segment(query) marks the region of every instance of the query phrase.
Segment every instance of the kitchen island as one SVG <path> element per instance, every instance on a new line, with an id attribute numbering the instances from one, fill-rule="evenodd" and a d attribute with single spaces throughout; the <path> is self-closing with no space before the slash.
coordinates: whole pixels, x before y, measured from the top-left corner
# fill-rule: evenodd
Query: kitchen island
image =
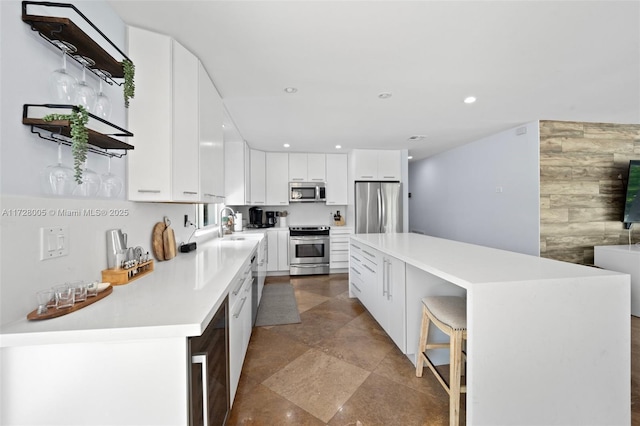
<path id="1" fill-rule="evenodd" d="M 415 363 L 421 315 L 421 298 L 430 295 L 466 295 L 467 301 L 468 335 L 467 350 L 467 424 L 484 425 L 573 425 L 582 424 L 621 425 L 630 424 L 630 278 L 625 274 L 416 234 L 356 234 L 350 240 L 350 296 L 359 298 L 407 356 Z"/>
<path id="2" fill-rule="evenodd" d="M 0 336 L 1 388 L 1 424 L 86 425 L 189 425 L 190 337 L 201 335 L 249 265 L 259 242 L 259 237 L 233 241 L 216 239 L 199 245 L 197 251 L 179 255 L 170 261 L 156 263 L 154 272 L 129 284 L 115 287 L 112 294 L 100 301 L 70 314 L 49 320 L 35 321 L 20 320 L 2 327 Z"/>

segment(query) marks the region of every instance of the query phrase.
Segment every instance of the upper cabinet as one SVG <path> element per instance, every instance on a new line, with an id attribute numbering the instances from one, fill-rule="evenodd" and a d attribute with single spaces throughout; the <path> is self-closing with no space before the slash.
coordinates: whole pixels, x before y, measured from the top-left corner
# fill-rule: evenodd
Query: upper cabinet
<path id="1" fill-rule="evenodd" d="M 130 200 L 138 201 L 215 202 L 222 195 L 223 175 L 219 168 L 223 157 L 221 130 L 222 122 L 221 101 L 198 59 L 179 43 L 167 36 L 129 26 L 129 54 L 136 59 L 136 103 L 129 108 L 129 125 L 136 130 L 136 148 L 128 157 L 128 195 Z M 216 172 L 209 167 L 216 167 Z"/>
<path id="2" fill-rule="evenodd" d="M 250 149 L 242 137 L 226 109 L 223 110 L 224 124 L 223 128 L 224 142 L 224 177 L 225 203 L 228 205 L 246 205 L 250 199 Z"/>
<path id="3" fill-rule="evenodd" d="M 392 181 L 401 181 L 401 150 L 353 150 L 352 154 L 355 180 Z"/>
<path id="4" fill-rule="evenodd" d="M 200 192 L 202 201 L 208 203 L 222 202 L 224 198 L 224 140 L 222 124 L 223 120 L 223 108 L 222 101 L 212 81 L 203 66 L 199 64 L 198 80 L 200 88 L 199 95 L 199 127 L 200 131 L 199 142 Z"/>
<path id="5" fill-rule="evenodd" d="M 325 168 L 326 156 L 325 154 L 305 153 L 289 153 L 289 182 L 324 182 L 326 179 L 326 173 Z"/>
<path id="6" fill-rule="evenodd" d="M 250 197 L 247 204 L 260 205 L 266 205 L 266 190 L 265 179 L 266 175 L 265 162 L 265 153 L 266 152 L 252 149 L 250 151 Z"/>
<path id="7" fill-rule="evenodd" d="M 347 154 L 326 154 L 326 184 L 327 188 L 326 201 L 326 205 L 348 205 L 348 193 L 347 189 L 348 175 L 348 158 Z"/>
<path id="8" fill-rule="evenodd" d="M 289 205 L 288 186 L 288 180 L 289 154 L 285 153 L 271 152 L 266 152 L 266 204 L 270 206 Z"/>

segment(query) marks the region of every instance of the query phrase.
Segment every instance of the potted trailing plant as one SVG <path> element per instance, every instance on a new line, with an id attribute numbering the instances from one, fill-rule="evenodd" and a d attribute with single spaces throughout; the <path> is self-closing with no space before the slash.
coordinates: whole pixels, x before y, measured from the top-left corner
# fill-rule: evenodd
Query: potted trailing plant
<path id="1" fill-rule="evenodd" d="M 135 92 L 135 82 L 134 84 L 135 67 L 132 61 L 125 59 L 122 63 L 124 74 L 124 85 L 123 90 L 125 108 L 129 108 L 129 99 L 134 98 Z"/>
<path id="2" fill-rule="evenodd" d="M 74 159 L 74 176 L 75 180 L 78 184 L 82 184 L 83 167 L 87 157 L 88 142 L 89 136 L 86 126 L 88 119 L 88 112 L 82 105 L 74 106 L 71 114 L 50 114 L 43 117 L 44 121 L 68 120 L 70 123 L 70 133 L 72 141 L 72 152 Z"/>

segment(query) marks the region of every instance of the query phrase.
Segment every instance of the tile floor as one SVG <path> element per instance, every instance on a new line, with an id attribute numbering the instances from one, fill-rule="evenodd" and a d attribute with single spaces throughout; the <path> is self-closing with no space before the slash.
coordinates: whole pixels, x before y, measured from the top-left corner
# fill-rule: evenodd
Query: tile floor
<path id="1" fill-rule="evenodd" d="M 266 425 L 444 425 L 448 424 L 448 396 L 433 376 L 426 370 L 423 378 L 416 378 L 414 367 L 357 300 L 348 298 L 347 274 L 335 274 L 309 277 L 268 277 L 266 283 L 290 281 L 294 287 L 302 324 L 296 324 L 254 328 L 234 405 L 227 425 Z M 631 382 L 632 426 L 640 426 L 640 318 L 632 317 L 632 373 Z M 463 408 L 461 425 L 465 414 Z"/>

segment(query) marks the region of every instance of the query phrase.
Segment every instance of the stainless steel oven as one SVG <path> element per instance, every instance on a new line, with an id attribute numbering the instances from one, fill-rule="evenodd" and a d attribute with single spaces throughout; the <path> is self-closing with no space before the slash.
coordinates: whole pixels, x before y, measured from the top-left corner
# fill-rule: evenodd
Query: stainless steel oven
<path id="1" fill-rule="evenodd" d="M 302 275 L 325 274 L 329 274 L 330 246 L 330 237 L 329 235 L 330 227 L 326 226 L 301 226 L 297 227 L 290 227 L 290 236 L 289 240 L 290 248 L 290 275 Z"/>

